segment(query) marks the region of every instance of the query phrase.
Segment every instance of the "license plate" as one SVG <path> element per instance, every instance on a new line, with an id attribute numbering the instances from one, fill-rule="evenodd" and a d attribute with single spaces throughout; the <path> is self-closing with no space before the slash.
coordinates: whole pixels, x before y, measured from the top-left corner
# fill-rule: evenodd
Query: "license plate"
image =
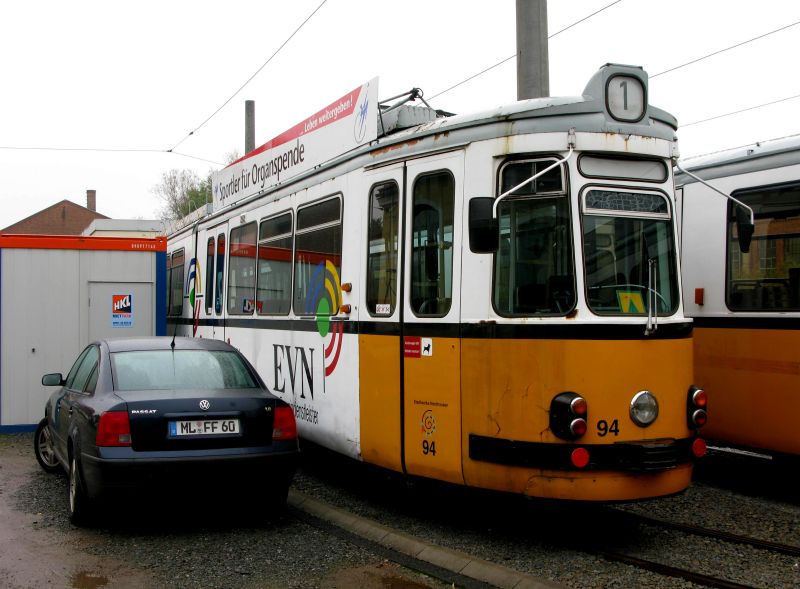
<path id="1" fill-rule="evenodd" d="M 238 419 L 215 419 L 211 420 L 191 420 L 169 421 L 169 437 L 195 436 L 208 436 L 240 434 L 240 425 Z"/>

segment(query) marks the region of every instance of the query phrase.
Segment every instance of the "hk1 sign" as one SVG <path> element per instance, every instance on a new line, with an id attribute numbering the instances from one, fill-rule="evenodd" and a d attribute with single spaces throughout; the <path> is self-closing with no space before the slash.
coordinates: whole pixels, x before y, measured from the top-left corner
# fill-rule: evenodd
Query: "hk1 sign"
<path id="1" fill-rule="evenodd" d="M 378 78 L 355 89 L 312 116 L 264 144 L 212 176 L 213 203 L 215 212 L 237 201 L 257 194 L 377 138 L 377 102 Z"/>

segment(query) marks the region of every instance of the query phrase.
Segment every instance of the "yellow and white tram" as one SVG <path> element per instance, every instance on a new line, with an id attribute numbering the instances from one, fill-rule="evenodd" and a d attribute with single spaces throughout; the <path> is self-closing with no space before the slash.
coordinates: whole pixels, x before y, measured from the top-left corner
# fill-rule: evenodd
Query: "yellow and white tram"
<path id="1" fill-rule="evenodd" d="M 795 456 L 800 455 L 800 438 L 797 434 L 796 419 L 800 405 L 800 137 L 791 137 L 683 161 L 676 182 L 680 212 L 685 313 L 694 318 L 695 363 L 696 379 L 706 390 L 714 414 L 703 434 L 721 448 L 752 451 L 770 457 Z M 737 221 L 752 214 L 755 220 L 751 235 L 743 234 Z M 715 191 L 730 195 L 731 199 L 721 198 Z"/>
<path id="2" fill-rule="evenodd" d="M 410 475 L 539 497 L 595 501 L 640 499 L 678 493 L 690 484 L 693 460 L 706 448 L 696 431 L 705 420 L 705 394 L 693 386 L 691 322 L 683 315 L 671 160 L 676 156 L 675 118 L 647 103 L 647 75 L 641 68 L 608 64 L 595 73 L 581 96 L 522 101 L 479 114 L 452 116 L 406 103 L 378 104 L 374 79 L 214 176 L 214 212 L 169 236 L 170 272 L 169 320 L 181 334 L 228 340 L 249 358 L 272 391 L 294 406 L 301 437 L 360 460 Z"/>

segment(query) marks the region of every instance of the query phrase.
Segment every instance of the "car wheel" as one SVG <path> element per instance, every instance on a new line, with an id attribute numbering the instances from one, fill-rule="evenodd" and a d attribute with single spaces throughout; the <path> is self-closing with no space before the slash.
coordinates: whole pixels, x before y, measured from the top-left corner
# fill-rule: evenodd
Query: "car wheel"
<path id="1" fill-rule="evenodd" d="M 44 419 L 38 425 L 34 438 L 34 450 L 37 461 L 43 470 L 49 473 L 55 473 L 61 468 L 55 453 L 53 436 L 47 421 L 48 420 Z"/>
<path id="2" fill-rule="evenodd" d="M 93 508 L 92 502 L 86 493 L 80 471 L 80 466 L 76 457 L 79 450 L 75 449 L 70 459 L 68 491 L 70 520 L 75 525 L 80 526 L 90 522 L 92 514 Z"/>

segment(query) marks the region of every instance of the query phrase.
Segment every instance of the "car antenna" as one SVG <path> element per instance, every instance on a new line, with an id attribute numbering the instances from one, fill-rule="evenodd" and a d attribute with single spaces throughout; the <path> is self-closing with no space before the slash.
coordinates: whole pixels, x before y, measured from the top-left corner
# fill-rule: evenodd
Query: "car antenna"
<path id="1" fill-rule="evenodd" d="M 175 346 L 175 342 L 178 325 L 178 317 L 176 317 L 175 320 L 175 327 L 173 331 L 173 337 L 170 345 L 173 352 L 174 352 Z"/>

